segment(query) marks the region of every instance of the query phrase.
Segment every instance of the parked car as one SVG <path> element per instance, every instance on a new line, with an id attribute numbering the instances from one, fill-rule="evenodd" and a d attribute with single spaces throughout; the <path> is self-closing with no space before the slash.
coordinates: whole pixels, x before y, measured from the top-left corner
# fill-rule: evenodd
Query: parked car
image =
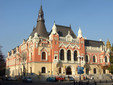
<path id="1" fill-rule="evenodd" d="M 13 79 L 10 77 L 9 77 L 5 80 L 10 81 Z"/>
<path id="2" fill-rule="evenodd" d="M 74 78 L 69 76 L 68 79 L 69 77 L 69 81 L 74 81 Z"/>
<path id="3" fill-rule="evenodd" d="M 66 81 L 69 81 L 69 78 L 68 77 L 64 77 L 65 82 Z"/>
<path id="4" fill-rule="evenodd" d="M 56 82 L 56 78 L 54 77 L 49 77 L 45 80 L 51 82 Z"/>
<path id="5" fill-rule="evenodd" d="M 32 78 L 30 77 L 24 77 L 23 79 L 23 83 L 24 82 L 32 83 Z"/>
<path id="6" fill-rule="evenodd" d="M 3 76 L 2 79 L 3 80 L 7 80 L 7 77 Z"/>
<path id="7" fill-rule="evenodd" d="M 74 78 L 70 76 L 68 76 L 63 79 L 66 81 L 74 81 Z"/>
<path id="8" fill-rule="evenodd" d="M 18 80 L 17 77 L 13 77 L 12 79 L 13 81 L 17 81 Z"/>
<path id="9" fill-rule="evenodd" d="M 56 79 L 58 81 L 64 81 L 64 77 L 60 76 L 57 76 Z"/>

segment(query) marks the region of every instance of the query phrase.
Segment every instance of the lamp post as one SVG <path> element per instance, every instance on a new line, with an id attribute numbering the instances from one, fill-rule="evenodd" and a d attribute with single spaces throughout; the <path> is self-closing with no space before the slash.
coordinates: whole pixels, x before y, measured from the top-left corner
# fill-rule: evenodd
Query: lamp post
<path id="1" fill-rule="evenodd" d="M 79 60 L 80 66 L 81 69 L 81 58 L 83 61 L 83 56 L 77 56 Z M 80 73 L 80 79 L 79 79 L 81 82 L 81 76 L 82 72 L 80 71 L 79 75 Z"/>

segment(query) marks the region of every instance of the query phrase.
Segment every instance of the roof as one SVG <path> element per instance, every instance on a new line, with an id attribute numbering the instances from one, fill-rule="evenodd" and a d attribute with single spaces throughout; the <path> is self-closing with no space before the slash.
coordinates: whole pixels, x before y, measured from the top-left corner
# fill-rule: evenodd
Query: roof
<path id="1" fill-rule="evenodd" d="M 88 40 L 85 40 L 85 46 L 89 46 L 96 47 L 101 47 L 99 46 L 104 45 L 104 42 L 102 41 Z"/>
<path id="2" fill-rule="evenodd" d="M 72 30 L 71 27 L 59 25 L 56 25 L 57 30 L 57 34 L 58 33 L 60 37 L 65 37 L 68 33 L 68 31 L 70 31 L 70 35 L 74 38 L 76 38 L 76 36 Z"/>
<path id="3" fill-rule="evenodd" d="M 36 29 L 35 27 L 30 35 L 32 38 L 34 35 L 36 31 L 38 34 L 38 36 L 44 37 L 47 38 L 48 36 L 48 35 L 44 22 L 40 21 L 38 21 L 37 24 Z"/>

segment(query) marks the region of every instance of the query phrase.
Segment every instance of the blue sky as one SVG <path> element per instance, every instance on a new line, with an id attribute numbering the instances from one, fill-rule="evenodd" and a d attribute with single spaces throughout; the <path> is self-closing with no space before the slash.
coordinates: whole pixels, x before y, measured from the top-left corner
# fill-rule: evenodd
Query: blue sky
<path id="1" fill-rule="evenodd" d="M 69 26 L 71 23 L 71 26 L 75 34 L 78 35 L 78 29 L 80 26 L 83 32 L 83 36 L 87 38 L 87 39 L 96 40 L 102 39 L 105 43 L 109 39 L 112 44 L 113 42 L 113 0 L 42 0 L 42 4 L 44 12 L 45 24 L 48 32 L 50 31 L 55 21 L 56 24 Z M 7 52 L 14 48 L 22 43 L 23 39 L 27 39 L 30 34 L 31 33 L 34 26 L 36 26 L 36 22 L 38 17 L 38 12 L 40 8 L 41 2 L 41 0 L 0 0 L 0 44 L 2 47 L 3 54 L 7 56 Z"/>

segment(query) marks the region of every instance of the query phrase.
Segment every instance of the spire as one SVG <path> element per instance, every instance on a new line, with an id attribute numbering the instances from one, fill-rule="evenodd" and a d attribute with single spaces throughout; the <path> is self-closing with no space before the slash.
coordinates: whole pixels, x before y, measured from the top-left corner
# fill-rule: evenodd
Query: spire
<path id="1" fill-rule="evenodd" d="M 80 27 L 79 26 L 78 34 L 78 38 L 81 38 L 82 36 L 82 32 Z"/>
<path id="2" fill-rule="evenodd" d="M 38 16 L 38 18 L 37 22 L 41 20 L 42 21 L 46 21 L 44 19 L 44 15 L 42 7 L 42 4 L 41 4 Z"/>
<path id="3" fill-rule="evenodd" d="M 40 9 L 38 15 L 37 23 L 36 27 L 33 31 L 30 36 L 32 36 L 33 37 L 36 32 L 39 37 L 41 37 L 48 38 L 48 34 L 45 26 L 44 14 L 43 11 L 42 6 L 41 4 Z"/>

